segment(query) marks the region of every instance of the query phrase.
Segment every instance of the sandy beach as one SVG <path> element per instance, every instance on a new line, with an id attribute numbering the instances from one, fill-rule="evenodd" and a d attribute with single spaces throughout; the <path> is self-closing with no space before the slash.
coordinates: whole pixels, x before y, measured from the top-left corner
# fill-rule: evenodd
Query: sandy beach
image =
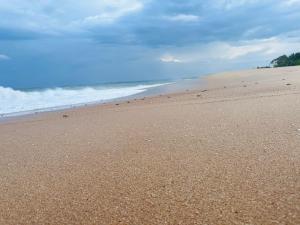
<path id="1" fill-rule="evenodd" d="M 268 225 L 275 224 L 300 224 L 300 66 L 274 69 L 258 69 L 212 75 L 205 78 L 205 87 L 201 86 L 196 90 L 187 90 L 183 92 L 116 103 L 72 109 L 61 112 L 49 112 L 27 117 L 11 119 L 0 123 L 0 225 L 28 225 L 40 224 L 58 225 L 83 224 L 116 225 L 207 224 L 211 225 L 238 224 Z"/>

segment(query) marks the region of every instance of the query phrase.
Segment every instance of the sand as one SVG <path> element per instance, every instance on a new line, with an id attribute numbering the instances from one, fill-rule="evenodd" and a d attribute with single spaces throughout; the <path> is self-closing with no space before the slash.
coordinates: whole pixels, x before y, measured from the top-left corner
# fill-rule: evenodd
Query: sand
<path id="1" fill-rule="evenodd" d="M 87 107 L 59 112 L 52 112 L 0 122 L 0 224 L 6 225 L 39 224 L 59 225 L 70 224 L 130 225 L 175 224 L 221 224 L 300 224 L 300 66 L 277 69 L 266 69 L 234 72 L 212 75 L 206 78 L 206 86 L 196 90 L 133 101 Z"/>

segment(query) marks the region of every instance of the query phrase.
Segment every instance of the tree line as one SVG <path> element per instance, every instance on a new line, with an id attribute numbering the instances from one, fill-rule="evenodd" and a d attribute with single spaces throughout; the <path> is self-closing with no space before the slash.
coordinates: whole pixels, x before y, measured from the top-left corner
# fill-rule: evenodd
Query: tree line
<path id="1" fill-rule="evenodd" d="M 271 61 L 271 65 L 274 67 L 278 67 L 295 66 L 300 65 L 300 52 L 298 53 L 294 53 L 289 56 L 285 55 L 283 55 Z"/>

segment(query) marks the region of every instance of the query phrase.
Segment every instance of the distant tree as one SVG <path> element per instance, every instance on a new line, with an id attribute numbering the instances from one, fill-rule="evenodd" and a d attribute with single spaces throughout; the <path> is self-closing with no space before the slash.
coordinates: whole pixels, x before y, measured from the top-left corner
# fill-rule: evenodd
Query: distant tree
<path id="1" fill-rule="evenodd" d="M 289 58 L 285 55 L 283 55 L 271 61 L 271 63 L 274 67 L 278 67 L 289 66 Z"/>
<path id="2" fill-rule="evenodd" d="M 289 58 L 290 60 L 293 65 L 300 65 L 300 53 L 296 53 L 292 54 Z"/>
<path id="3" fill-rule="evenodd" d="M 300 53 L 294 53 L 289 56 L 283 55 L 271 61 L 271 63 L 274 67 L 278 67 L 293 66 L 300 65 Z"/>

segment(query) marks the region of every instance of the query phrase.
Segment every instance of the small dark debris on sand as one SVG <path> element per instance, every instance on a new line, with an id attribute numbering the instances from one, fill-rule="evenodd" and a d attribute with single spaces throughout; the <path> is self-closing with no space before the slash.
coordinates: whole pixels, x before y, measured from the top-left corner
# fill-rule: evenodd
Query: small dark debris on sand
<path id="1" fill-rule="evenodd" d="M 114 105 L 118 106 L 121 104 L 117 103 Z"/>
<path id="2" fill-rule="evenodd" d="M 202 90 L 201 92 L 207 92 L 209 90 L 204 89 L 206 90 Z"/>
<path id="3" fill-rule="evenodd" d="M 70 116 L 66 114 L 65 115 L 64 113 L 63 118 L 68 118 Z"/>
<path id="4" fill-rule="evenodd" d="M 243 87 L 247 87 L 247 85 L 243 85 Z"/>
<path id="5" fill-rule="evenodd" d="M 199 95 L 198 93 L 197 97 L 201 97 L 200 93 Z"/>
<path id="6" fill-rule="evenodd" d="M 169 96 L 167 96 L 167 98 L 172 98 Z"/>
<path id="7" fill-rule="evenodd" d="M 282 81 L 285 81 L 287 79 L 283 78 Z"/>
<path id="8" fill-rule="evenodd" d="M 288 83 L 285 85 L 289 86 L 293 84 Z"/>
<path id="9" fill-rule="evenodd" d="M 225 89 L 228 87 L 224 86 L 224 90 Z"/>
<path id="10" fill-rule="evenodd" d="M 128 105 L 130 102 L 131 101 L 127 101 Z"/>

